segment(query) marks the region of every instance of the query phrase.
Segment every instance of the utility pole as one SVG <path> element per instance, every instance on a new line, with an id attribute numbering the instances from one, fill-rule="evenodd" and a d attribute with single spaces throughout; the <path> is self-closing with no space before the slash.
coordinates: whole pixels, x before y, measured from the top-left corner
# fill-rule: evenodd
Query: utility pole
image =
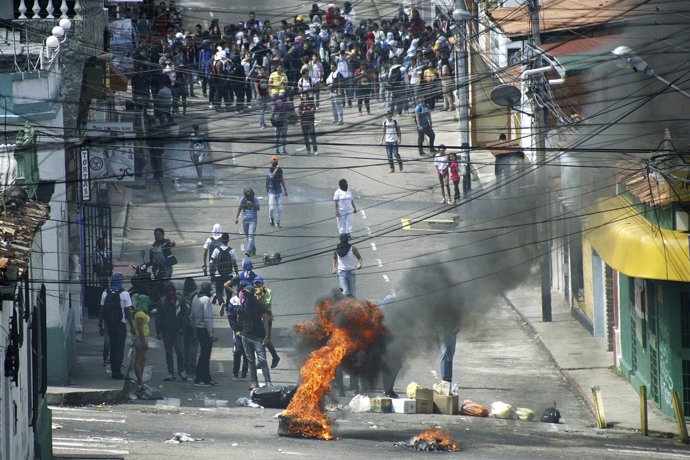
<path id="1" fill-rule="evenodd" d="M 460 154 L 461 160 L 465 170 L 463 176 L 463 195 L 467 194 L 471 188 L 470 132 L 469 119 L 469 81 L 467 43 L 468 39 L 467 28 L 468 21 L 472 19 L 472 15 L 467 11 L 465 0 L 455 0 L 455 8 L 452 13 L 451 18 L 454 24 L 454 31 L 456 42 L 454 47 L 455 75 L 455 83 L 458 99 L 459 136 L 460 144 L 462 149 Z"/>
<path id="2" fill-rule="evenodd" d="M 551 288 L 550 220 L 550 205 L 549 186 L 547 182 L 545 136 L 545 111 L 539 104 L 539 100 L 544 100 L 545 95 L 544 86 L 547 77 L 542 73 L 535 73 L 530 76 L 530 88 L 533 93 L 532 101 L 533 123 L 533 144 L 536 149 L 537 170 L 538 178 L 537 183 L 541 198 L 537 210 L 537 227 L 538 249 L 540 256 L 542 319 L 543 323 L 552 321 Z M 535 50 L 541 45 L 540 32 L 540 11 L 539 0 L 527 0 L 530 13 L 532 34 L 530 40 Z M 532 69 L 538 69 L 542 67 L 542 60 L 541 55 L 537 54 L 532 63 Z"/>

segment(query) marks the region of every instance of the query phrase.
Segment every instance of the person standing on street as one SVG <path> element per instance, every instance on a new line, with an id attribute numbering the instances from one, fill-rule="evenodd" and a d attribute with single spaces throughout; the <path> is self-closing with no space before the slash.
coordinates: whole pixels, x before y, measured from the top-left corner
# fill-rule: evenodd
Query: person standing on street
<path id="1" fill-rule="evenodd" d="M 401 142 L 401 131 L 396 119 L 393 119 L 393 113 L 390 109 L 386 114 L 386 118 L 383 122 L 383 130 L 381 140 L 380 142 L 385 144 L 388 160 L 390 168 L 389 173 L 395 173 L 394 160 L 394 155 L 398 162 L 400 172 L 403 172 L 403 163 L 399 151 L 399 145 Z"/>
<path id="2" fill-rule="evenodd" d="M 272 290 L 266 286 L 265 286 L 263 277 L 258 275 L 254 278 L 255 296 L 264 306 L 270 317 L 269 322 L 268 334 L 269 340 L 265 345 L 272 358 L 271 369 L 277 368 L 280 358 L 271 340 L 272 325 L 273 321 L 272 304 Z"/>
<path id="3" fill-rule="evenodd" d="M 211 276 L 215 283 L 215 291 L 217 303 L 224 306 L 225 292 L 224 284 L 232 278 L 233 274 L 238 274 L 238 269 L 236 252 L 233 248 L 229 246 L 229 233 L 222 233 L 220 240 L 220 246 L 216 247 L 211 255 Z"/>
<path id="4" fill-rule="evenodd" d="M 454 195 L 453 204 L 457 204 L 461 199 L 460 184 L 460 165 L 457 159 L 457 153 L 450 153 L 448 156 L 450 176 L 450 180 L 453 182 L 454 190 Z"/>
<path id="5" fill-rule="evenodd" d="M 102 337 L 105 333 L 104 322 L 106 322 L 109 337 L 110 349 L 110 353 L 111 375 L 113 379 L 126 379 L 121 370 L 124 353 L 124 349 L 127 332 L 127 324 L 133 331 L 132 310 L 132 302 L 128 291 L 124 289 L 122 285 L 123 279 L 122 273 L 117 272 L 112 275 L 111 280 L 110 287 L 105 289 L 101 297 L 101 306 L 99 318 L 99 332 Z"/>
<path id="6" fill-rule="evenodd" d="M 266 106 L 270 99 L 268 78 L 266 74 L 266 68 L 262 66 L 259 68 L 259 72 L 254 81 L 256 97 L 259 113 L 259 126 L 262 130 L 266 128 L 265 118 Z"/>
<path id="7" fill-rule="evenodd" d="M 193 277 L 188 277 L 184 279 L 183 290 L 180 300 L 180 304 L 183 327 L 183 342 L 185 362 L 185 367 L 187 374 L 194 374 L 196 367 L 198 348 L 198 342 L 196 335 L 195 327 L 191 321 L 191 308 L 194 298 L 197 294 L 197 286 Z"/>
<path id="8" fill-rule="evenodd" d="M 198 180 L 197 186 L 202 186 L 202 164 L 209 152 L 209 144 L 205 133 L 201 132 L 198 124 L 192 124 L 193 133 L 190 136 L 190 157 L 195 167 Z"/>
<path id="9" fill-rule="evenodd" d="M 271 167 L 267 169 L 266 184 L 266 190 L 268 195 L 269 217 L 271 227 L 276 226 L 281 229 L 282 207 L 282 197 L 283 191 L 287 197 L 289 195 L 284 181 L 283 170 L 278 164 L 278 157 L 274 156 L 271 159 Z"/>
<path id="10" fill-rule="evenodd" d="M 285 90 L 281 90 L 274 101 L 272 109 L 271 123 L 274 127 L 275 154 L 278 155 L 281 153 L 280 149 L 282 145 L 282 154 L 287 154 L 286 145 L 290 113 L 291 113 L 288 103 Z"/>
<path id="11" fill-rule="evenodd" d="M 200 351 L 197 363 L 194 384 L 197 386 L 208 386 L 216 384 L 212 379 L 210 373 L 210 358 L 213 344 L 217 339 L 214 334 L 212 305 L 211 298 L 211 284 L 207 282 L 202 283 L 198 293 L 193 299 L 191 316 L 193 324 L 196 330 L 196 335 L 199 342 Z"/>
<path id="12" fill-rule="evenodd" d="M 284 68 L 282 64 L 278 64 L 275 71 L 270 74 L 268 81 L 268 86 L 270 91 L 270 95 L 273 101 L 278 97 L 281 90 L 285 90 L 288 85 L 288 77 L 284 72 Z"/>
<path id="13" fill-rule="evenodd" d="M 314 53 L 312 57 L 311 63 L 309 67 L 309 75 L 311 79 L 311 86 L 313 91 L 315 104 L 318 110 L 320 99 L 320 87 L 322 83 L 324 71 L 323 65 L 321 61 L 318 53 Z"/>
<path id="14" fill-rule="evenodd" d="M 244 353 L 244 348 L 242 344 L 241 331 L 241 327 L 238 321 L 239 309 L 241 305 L 239 297 L 235 291 L 235 287 L 232 280 L 225 283 L 225 289 L 227 290 L 229 299 L 226 308 L 228 320 L 233 334 L 233 381 L 246 380 L 248 372 L 248 361 Z"/>
<path id="15" fill-rule="evenodd" d="M 345 102 L 345 78 L 338 70 L 337 65 L 333 64 L 331 66 L 331 72 L 326 79 L 326 83 L 330 91 L 330 98 L 334 121 L 334 124 L 342 125 L 344 122 L 344 117 L 343 110 Z"/>
<path id="16" fill-rule="evenodd" d="M 453 362 L 456 346 L 457 335 L 459 331 L 459 327 L 457 325 L 446 322 L 437 323 L 436 329 L 440 355 L 439 362 L 441 379 L 450 383 L 452 382 L 453 366 Z"/>
<path id="17" fill-rule="evenodd" d="M 356 286 L 355 269 L 361 269 L 362 265 L 362 258 L 358 250 L 349 243 L 350 235 L 343 233 L 340 236 L 340 241 L 335 250 L 333 256 L 333 266 L 332 270 L 333 274 L 337 273 L 341 290 L 345 297 L 356 297 Z"/>
<path id="18" fill-rule="evenodd" d="M 318 147 L 316 141 L 315 120 L 316 106 L 312 97 L 311 93 L 301 93 L 301 101 L 298 110 L 302 132 L 308 156 L 313 151 L 315 155 L 318 155 Z"/>
<path id="19" fill-rule="evenodd" d="M 440 183 L 442 196 L 443 198 L 441 202 L 443 204 L 450 204 L 449 172 L 449 163 L 445 145 L 441 144 L 434 158 L 434 166 Z"/>
<path id="20" fill-rule="evenodd" d="M 434 145 L 435 135 L 433 130 L 431 113 L 429 107 L 423 99 L 424 98 L 419 98 L 418 103 L 415 108 L 415 118 L 418 134 L 418 148 L 420 157 L 424 155 L 424 137 L 428 135 L 431 155 L 435 153 Z"/>
<path id="21" fill-rule="evenodd" d="M 269 324 L 270 316 L 264 306 L 255 296 L 253 284 L 246 284 L 242 285 L 243 297 L 239 312 L 239 322 L 241 329 L 241 336 L 246 358 L 248 361 L 249 373 L 251 381 L 251 389 L 259 387 L 258 380 L 257 365 L 261 368 L 265 381 L 265 385 L 272 385 L 269 368 L 266 359 L 266 350 L 265 345 L 270 341 Z"/>
<path id="22" fill-rule="evenodd" d="M 216 247 L 220 246 L 220 238 L 222 235 L 222 227 L 220 223 L 215 223 L 212 229 L 212 234 L 206 240 L 203 246 L 202 264 L 202 268 L 206 277 L 208 270 L 208 263 L 210 263 L 210 257 Z"/>
<path id="23" fill-rule="evenodd" d="M 152 267 L 153 279 L 157 281 L 155 290 L 151 295 L 151 300 L 156 302 L 162 294 L 162 284 L 172 278 L 173 268 L 177 261 L 170 248 L 175 247 L 175 242 L 164 237 L 164 231 L 161 227 L 154 230 L 154 241 L 149 251 L 149 260 L 146 265 Z"/>
<path id="24" fill-rule="evenodd" d="M 354 202 L 353 196 L 345 179 L 341 179 L 339 182 L 339 188 L 334 192 L 335 211 L 338 229 L 339 234 L 346 234 L 350 235 L 352 231 L 353 220 L 354 216 L 357 212 L 356 206 Z"/>
<path id="25" fill-rule="evenodd" d="M 245 255 L 250 258 L 256 254 L 255 237 L 257 224 L 258 212 L 260 209 L 260 205 L 258 200 L 255 196 L 254 192 L 252 188 L 245 188 L 235 218 L 235 224 L 239 223 L 240 214 L 242 214 L 242 223 L 244 233 L 247 239 L 247 243 L 245 249 Z"/>
<path id="26" fill-rule="evenodd" d="M 136 302 L 136 311 L 133 316 L 134 329 L 133 342 L 135 352 L 133 368 L 137 382 L 137 394 L 143 390 L 144 384 L 143 374 L 145 366 L 148 347 L 149 324 L 150 320 L 149 313 L 149 296 L 142 294 L 138 294 Z"/>
<path id="27" fill-rule="evenodd" d="M 163 296 L 159 302 L 159 306 L 156 315 L 156 329 L 158 339 L 163 341 L 164 346 L 166 363 L 168 374 L 163 380 L 166 381 L 172 381 L 176 379 L 174 369 L 174 365 L 173 352 L 177 360 L 177 369 L 182 382 L 187 380 L 184 358 L 183 328 L 182 319 L 180 316 L 181 310 L 178 297 L 176 292 L 175 285 L 170 281 L 165 284 Z"/>

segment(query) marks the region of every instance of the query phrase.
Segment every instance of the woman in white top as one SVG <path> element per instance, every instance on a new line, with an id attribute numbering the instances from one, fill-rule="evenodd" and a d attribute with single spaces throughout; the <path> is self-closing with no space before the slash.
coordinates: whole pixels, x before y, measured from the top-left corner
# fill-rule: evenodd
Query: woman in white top
<path id="1" fill-rule="evenodd" d="M 352 231 L 353 217 L 357 212 L 352 193 L 348 189 L 348 182 L 344 179 L 339 180 L 339 189 L 336 190 L 333 199 L 335 203 L 335 212 L 337 219 L 338 233 L 350 235 Z"/>
<path id="2" fill-rule="evenodd" d="M 441 144 L 434 158 L 434 163 L 440 184 L 443 198 L 441 202 L 443 204 L 450 204 L 450 197 L 451 197 L 449 185 L 449 166 L 448 157 L 446 153 L 446 148 L 444 144 Z"/>
<path id="3" fill-rule="evenodd" d="M 317 108 L 319 108 L 319 88 L 321 83 L 323 79 L 324 71 L 322 62 L 320 61 L 320 57 L 318 53 L 314 53 L 312 59 L 309 69 L 309 74 L 311 81 L 312 91 L 313 89 L 315 103 Z"/>
<path id="4" fill-rule="evenodd" d="M 332 272 L 338 274 L 339 282 L 343 295 L 347 297 L 356 297 L 356 292 L 355 269 L 360 269 L 362 266 L 362 257 L 356 248 L 349 243 L 350 236 L 344 233 L 340 235 L 340 242 L 337 246 L 333 256 L 333 265 Z"/>

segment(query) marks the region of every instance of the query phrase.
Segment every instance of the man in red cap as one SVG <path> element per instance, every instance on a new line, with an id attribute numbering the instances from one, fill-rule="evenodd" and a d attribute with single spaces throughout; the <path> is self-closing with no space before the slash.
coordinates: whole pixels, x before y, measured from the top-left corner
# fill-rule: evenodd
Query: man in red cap
<path id="1" fill-rule="evenodd" d="M 278 156 L 271 156 L 271 166 L 267 169 L 266 186 L 268 196 L 269 214 L 271 227 L 276 226 L 281 229 L 282 201 L 282 193 L 285 192 L 285 196 L 288 196 L 288 192 L 284 180 L 282 168 L 278 164 Z"/>

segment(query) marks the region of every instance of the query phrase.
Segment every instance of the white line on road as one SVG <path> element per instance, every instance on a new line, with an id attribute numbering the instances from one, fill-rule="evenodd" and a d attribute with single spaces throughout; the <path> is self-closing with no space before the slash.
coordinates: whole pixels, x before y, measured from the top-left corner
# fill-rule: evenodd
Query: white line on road
<path id="1" fill-rule="evenodd" d="M 294 152 L 301 152 L 306 150 L 306 147 L 302 147 L 294 150 L 296 151 Z"/>
<path id="2" fill-rule="evenodd" d="M 372 250 L 375 251 L 377 250 L 375 243 L 372 242 L 371 244 L 370 242 Z"/>
<path id="3" fill-rule="evenodd" d="M 392 296 L 395 297 L 396 297 L 396 293 L 394 289 L 390 289 L 390 291 L 389 291 Z"/>
<path id="4" fill-rule="evenodd" d="M 377 263 L 379 267 L 383 267 L 383 263 L 381 259 L 376 259 Z"/>
<path id="5" fill-rule="evenodd" d="M 390 282 L 390 280 L 388 276 L 384 274 L 382 276 L 385 282 Z"/>
<path id="6" fill-rule="evenodd" d="M 125 438 L 115 437 L 108 437 L 94 436 L 89 438 L 57 437 L 52 437 L 53 442 L 58 441 L 65 443 L 66 442 L 83 442 L 81 443 L 90 442 L 126 442 Z"/>
<path id="7" fill-rule="evenodd" d="M 366 227 L 367 233 L 369 235 L 373 234 L 372 233 L 371 229 L 369 228 L 371 227 Z"/>
<path id="8" fill-rule="evenodd" d="M 86 418 L 72 417 L 52 417 L 52 420 L 60 420 L 75 421 L 90 422 L 113 423 L 126 423 L 124 419 L 119 420 L 107 419 Z"/>
<path id="9" fill-rule="evenodd" d="M 366 214 L 364 210 L 361 210 L 360 213 L 362 218 L 365 219 L 366 219 Z"/>
<path id="10" fill-rule="evenodd" d="M 179 398 L 163 398 L 165 399 L 157 400 L 155 405 L 158 407 L 162 407 L 163 406 L 168 407 L 172 407 L 176 408 L 180 407 L 181 402 Z"/>

